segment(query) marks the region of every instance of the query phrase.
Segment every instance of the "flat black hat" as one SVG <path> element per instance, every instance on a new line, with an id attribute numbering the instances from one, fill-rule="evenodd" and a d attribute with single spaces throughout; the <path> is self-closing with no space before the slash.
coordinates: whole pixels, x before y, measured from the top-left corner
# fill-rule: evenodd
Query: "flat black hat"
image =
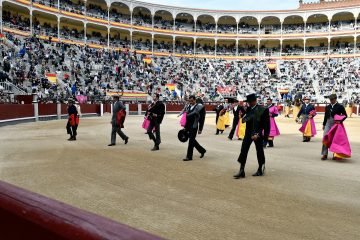
<path id="1" fill-rule="evenodd" d="M 188 141 L 189 137 L 187 131 L 184 129 L 180 130 L 178 133 L 178 137 L 179 141 L 184 143 Z"/>
<path id="2" fill-rule="evenodd" d="M 247 95 L 246 98 L 245 102 L 251 102 L 255 100 L 257 100 L 258 96 L 254 93 L 253 94 Z"/>
<path id="3" fill-rule="evenodd" d="M 337 95 L 335 94 L 331 94 L 330 96 L 329 94 L 329 99 L 332 100 L 333 99 L 337 99 Z"/>

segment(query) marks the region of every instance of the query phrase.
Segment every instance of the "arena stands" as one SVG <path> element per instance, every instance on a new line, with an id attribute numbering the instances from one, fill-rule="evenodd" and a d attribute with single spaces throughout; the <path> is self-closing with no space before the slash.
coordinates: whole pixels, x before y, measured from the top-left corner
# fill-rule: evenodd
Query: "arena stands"
<path id="1" fill-rule="evenodd" d="M 2 1 L 2 23 L 6 44 L 1 46 L 1 76 L 4 89 L 11 84 L 12 88 L 23 93 L 37 92 L 43 101 L 58 101 L 73 95 L 87 95 L 92 101 L 104 99 L 108 90 L 135 90 L 150 93 L 161 92 L 166 100 L 177 100 L 190 94 L 195 93 L 209 101 L 216 101 L 228 96 L 244 97 L 248 92 L 255 91 L 264 96 L 270 95 L 282 102 L 278 89 L 288 88 L 289 92 L 286 97 L 293 96 L 298 92 L 311 95 L 313 99 L 319 102 L 325 101 L 324 97 L 332 92 L 339 94 L 342 99 L 352 102 L 359 102 L 359 69 L 360 43 L 356 34 L 358 29 L 359 10 L 350 4 L 347 10 L 331 8 L 331 3 L 327 3 L 321 15 L 318 10 L 322 8 L 322 4 L 307 10 L 306 14 L 300 9 L 286 11 L 282 13 L 270 12 L 236 12 L 232 13 L 203 10 L 203 14 L 194 15 L 195 9 L 172 7 L 144 3 L 130 7 L 124 2 L 113 2 L 110 6 L 103 1 L 59 1 L 48 0 L 20 1 Z M 275 71 L 269 71 L 268 62 L 274 62 L 277 66 Z M 56 74 L 56 81 L 50 82 L 46 74 Z M 175 90 L 167 88 L 168 84 L 175 85 Z M 173 13 L 169 8 L 177 10 Z M 61 14 L 59 19 L 55 13 Z"/>

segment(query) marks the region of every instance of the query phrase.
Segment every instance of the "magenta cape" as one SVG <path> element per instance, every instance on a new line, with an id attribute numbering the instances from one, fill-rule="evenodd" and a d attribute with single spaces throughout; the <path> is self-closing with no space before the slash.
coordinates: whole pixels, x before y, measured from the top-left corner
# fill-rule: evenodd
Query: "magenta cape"
<path id="1" fill-rule="evenodd" d="M 311 135 L 311 137 L 314 137 L 317 133 L 315 123 L 313 118 L 311 118 L 304 122 L 304 123 L 300 129 L 298 130 L 301 132 L 305 135 Z M 304 131 L 308 129 L 306 128 L 308 124 L 310 124 L 311 130 L 310 129 L 310 134 L 308 134 L 308 133 Z"/>
<path id="2" fill-rule="evenodd" d="M 274 117 L 271 117 L 273 113 L 274 114 L 278 115 L 279 114 L 278 109 L 276 106 L 273 106 L 269 108 L 270 118 L 270 128 L 269 137 L 273 137 L 281 135 L 280 134 L 280 132 L 278 128 Z"/>
<path id="3" fill-rule="evenodd" d="M 344 126 L 343 123 L 336 123 L 323 138 L 323 144 L 327 147 L 328 147 L 330 151 L 338 155 L 343 158 L 350 158 L 351 156 L 351 149 L 350 144 L 348 140 L 347 134 Z"/>

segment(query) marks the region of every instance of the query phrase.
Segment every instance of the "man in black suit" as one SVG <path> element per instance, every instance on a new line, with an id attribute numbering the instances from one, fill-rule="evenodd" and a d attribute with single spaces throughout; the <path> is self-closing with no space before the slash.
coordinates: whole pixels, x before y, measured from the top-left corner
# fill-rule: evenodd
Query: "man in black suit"
<path id="1" fill-rule="evenodd" d="M 228 138 L 231 140 L 232 140 L 237 127 L 239 123 L 239 120 L 242 114 L 246 112 L 245 111 L 243 107 L 242 108 L 242 103 L 236 100 L 233 101 L 235 101 L 233 109 L 232 109 L 234 117 L 233 119 L 232 128 L 229 134 Z"/>
<path id="2" fill-rule="evenodd" d="M 122 102 L 120 100 L 119 96 L 114 96 L 113 99 L 114 99 L 113 110 L 112 118 L 111 122 L 112 126 L 111 137 L 111 143 L 107 146 L 115 146 L 116 144 L 116 134 L 120 134 L 119 135 L 124 141 L 126 145 L 128 142 L 129 137 L 127 137 L 121 129 L 124 126 L 120 126 L 117 121 L 118 120 L 117 117 L 119 112 L 121 111 L 125 111 L 126 109 Z"/>
<path id="3" fill-rule="evenodd" d="M 149 105 L 147 112 L 146 110 L 146 115 L 150 122 L 149 126 L 147 130 L 147 134 L 149 135 L 150 140 L 154 140 L 154 146 L 152 150 L 153 151 L 157 151 L 159 150 L 159 146 L 161 142 L 160 129 L 160 124 L 162 123 L 165 113 L 165 106 L 163 102 L 159 100 L 159 94 L 155 94 L 153 97 L 153 103 Z M 155 135 L 154 136 L 153 130 L 155 131 Z"/>
<path id="4" fill-rule="evenodd" d="M 242 145 L 240 154 L 238 160 L 240 164 L 240 171 L 233 177 L 236 179 L 245 178 L 245 167 L 247 159 L 248 151 L 253 141 L 256 147 L 258 163 L 259 165 L 257 172 L 252 175 L 255 176 L 263 176 L 265 169 L 265 158 L 263 146 L 263 142 L 268 139 L 270 129 L 270 125 L 269 110 L 262 106 L 258 105 L 257 101 L 257 97 L 254 93 L 247 96 L 246 101 L 249 105 L 243 118 L 241 122 L 246 123 L 246 127 L 245 136 Z"/>
<path id="5" fill-rule="evenodd" d="M 311 104 L 310 103 L 310 98 L 308 97 L 304 97 L 304 102 L 297 116 L 298 120 L 302 115 L 301 121 L 303 125 L 308 119 L 312 117 L 310 114 L 311 111 L 315 110 L 315 107 Z M 303 136 L 303 142 L 309 142 L 311 139 L 312 138 Z"/>
<path id="6" fill-rule="evenodd" d="M 193 156 L 193 152 L 194 146 L 197 150 L 201 155 L 200 158 L 203 158 L 206 152 L 206 150 L 197 142 L 196 138 L 197 134 L 201 134 L 204 123 L 205 118 L 203 116 L 203 112 L 204 106 L 201 104 L 196 102 L 196 98 L 193 94 L 192 96 L 190 96 L 188 101 L 189 103 L 186 110 L 187 115 L 186 116 L 186 124 L 185 128 L 189 135 L 189 142 L 188 146 L 187 155 L 185 159 L 182 160 L 185 161 L 191 161 Z"/>
<path id="7" fill-rule="evenodd" d="M 77 132 L 76 121 L 78 113 L 76 108 L 74 104 L 76 102 L 72 99 L 69 99 L 68 102 L 68 110 L 67 108 L 68 114 L 68 118 L 67 127 L 66 125 L 67 132 L 70 136 L 71 137 L 67 140 L 70 141 L 76 141 Z"/>
<path id="8" fill-rule="evenodd" d="M 326 106 L 325 110 L 325 114 L 324 118 L 323 123 L 324 136 L 328 133 L 335 123 L 334 118 L 335 115 L 343 115 L 347 117 L 347 114 L 345 109 L 343 105 L 339 104 L 337 101 L 337 94 L 333 94 L 329 96 L 330 101 L 330 105 Z M 327 160 L 328 156 L 328 149 L 324 144 L 322 147 L 322 160 Z M 345 117 L 343 121 L 346 119 Z"/>

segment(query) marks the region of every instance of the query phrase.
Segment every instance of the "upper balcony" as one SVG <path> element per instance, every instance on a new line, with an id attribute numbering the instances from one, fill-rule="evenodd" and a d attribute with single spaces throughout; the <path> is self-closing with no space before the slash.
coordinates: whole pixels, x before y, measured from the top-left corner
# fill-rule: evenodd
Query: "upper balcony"
<path id="1" fill-rule="evenodd" d="M 277 39 L 310 38 L 332 36 L 353 35 L 357 34 L 360 17 L 360 9 L 354 6 L 337 8 L 304 10 L 300 9 L 284 11 L 218 11 L 202 9 L 196 9 L 173 7 L 127 0 L 120 1 L 104 0 L 31 0 L 6 0 L 2 2 L 15 2 L 28 7 L 32 6 L 32 10 L 36 10 L 55 14 L 59 17 L 63 16 L 87 23 L 93 23 L 103 25 L 107 27 L 145 32 L 152 34 L 158 34 L 198 38 L 237 39 Z"/>

